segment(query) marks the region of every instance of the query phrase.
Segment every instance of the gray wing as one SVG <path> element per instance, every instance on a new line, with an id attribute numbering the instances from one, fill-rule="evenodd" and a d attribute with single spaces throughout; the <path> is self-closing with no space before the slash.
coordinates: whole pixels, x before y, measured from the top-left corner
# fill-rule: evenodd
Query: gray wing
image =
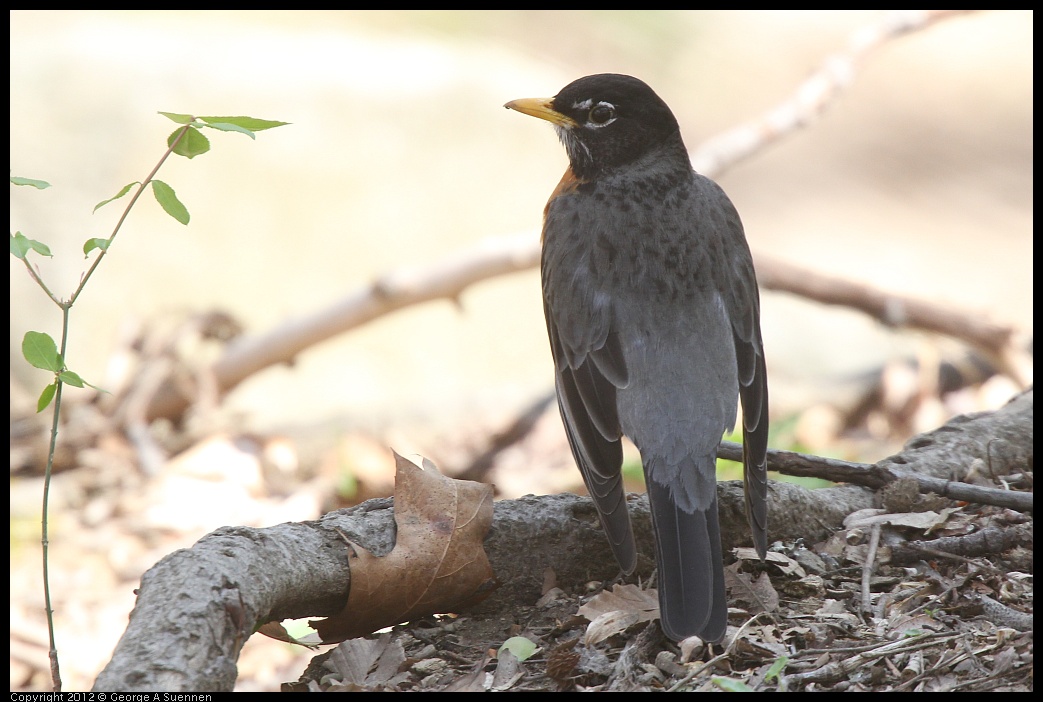
<path id="1" fill-rule="evenodd" d="M 743 412 L 744 476 L 745 505 L 755 547 L 763 559 L 767 546 L 767 488 L 768 394 L 765 359 L 760 326 L 759 293 L 751 255 L 738 214 L 721 190 L 721 196 L 727 204 L 728 236 L 732 237 L 733 256 L 725 273 L 725 284 L 721 286 L 725 306 L 732 323 L 733 340 L 735 346 L 739 385 L 739 394 Z"/>
<path id="2" fill-rule="evenodd" d="M 577 333 L 569 306 L 574 299 L 554 300 L 545 287 L 545 312 L 555 369 L 555 385 L 559 408 L 572 452 L 588 490 L 595 504 L 612 550 L 622 570 L 628 574 L 634 571 L 637 557 L 621 474 L 622 457 L 621 434 L 616 401 L 616 391 L 627 384 L 627 373 L 617 335 L 608 330 L 608 310 L 603 310 L 603 319 L 595 315 L 587 316 L 581 333 Z M 563 326 L 573 332 L 567 344 L 561 332 Z M 555 308 L 556 301 L 566 309 Z"/>

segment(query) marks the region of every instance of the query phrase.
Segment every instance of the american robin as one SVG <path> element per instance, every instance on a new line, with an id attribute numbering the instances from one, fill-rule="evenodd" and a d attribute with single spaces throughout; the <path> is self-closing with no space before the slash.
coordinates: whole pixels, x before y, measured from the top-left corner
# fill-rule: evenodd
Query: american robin
<path id="1" fill-rule="evenodd" d="M 629 575 L 636 567 L 636 549 L 621 478 L 621 435 L 629 437 L 640 450 L 655 534 L 661 620 L 664 633 L 675 642 L 694 634 L 714 643 L 724 637 L 727 614 L 715 475 L 716 452 L 723 433 L 735 425 L 738 396 L 743 404 L 745 506 L 756 549 L 763 559 L 766 550 L 768 394 L 759 316 L 759 296 L 752 258 L 737 211 L 717 183 L 693 171 L 676 119 L 667 105 L 646 83 L 627 75 L 601 74 L 577 79 L 552 98 L 514 100 L 504 107 L 552 122 L 567 152 L 570 163 L 544 210 L 541 266 L 544 307 L 554 364 L 556 395 L 570 445 L 619 565 Z"/>

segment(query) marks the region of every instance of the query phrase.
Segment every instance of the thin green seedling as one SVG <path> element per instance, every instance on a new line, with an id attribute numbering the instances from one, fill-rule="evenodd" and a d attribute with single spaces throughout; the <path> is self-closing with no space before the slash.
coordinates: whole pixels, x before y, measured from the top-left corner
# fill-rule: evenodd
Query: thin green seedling
<path id="1" fill-rule="evenodd" d="M 30 276 L 47 297 L 58 306 L 62 313 L 60 347 L 47 332 L 27 331 L 22 339 L 22 353 L 27 362 L 34 367 L 53 373 L 53 379 L 41 392 L 37 401 L 37 413 L 52 405 L 50 440 L 44 479 L 41 530 L 44 603 L 49 635 L 49 656 L 53 691 L 60 692 L 62 687 L 55 636 L 49 579 L 48 554 L 48 504 L 53 463 L 57 443 L 63 386 L 70 385 L 80 388 L 88 386 L 104 393 L 67 366 L 67 346 L 71 309 L 111 247 L 128 216 L 146 190 L 150 189 L 164 211 L 185 226 L 191 217 L 171 186 L 155 177 L 172 153 L 190 159 L 210 151 L 210 141 L 202 132 L 202 128 L 241 133 L 255 139 L 255 133 L 289 123 L 241 116 L 196 116 L 177 113 L 159 112 L 180 126 L 168 136 L 166 150 L 145 179 L 127 184 L 114 196 L 98 203 L 94 211 L 133 192 L 131 197 L 108 238 L 90 238 L 83 245 L 83 256 L 94 259 L 77 286 L 66 300 L 57 296 L 44 281 L 40 269 L 29 261 L 30 254 L 52 257 L 50 249 L 46 244 L 26 236 L 19 231 L 10 235 L 11 254 L 23 262 Z M 46 181 L 16 176 L 10 176 L 11 185 L 32 187 L 41 190 L 51 187 Z"/>

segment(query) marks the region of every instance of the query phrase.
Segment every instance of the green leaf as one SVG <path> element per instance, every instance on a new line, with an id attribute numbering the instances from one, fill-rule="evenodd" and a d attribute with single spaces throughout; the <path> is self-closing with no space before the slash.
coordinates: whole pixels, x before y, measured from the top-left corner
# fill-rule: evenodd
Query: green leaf
<path id="1" fill-rule="evenodd" d="M 255 133 L 243 127 L 231 123 L 215 122 L 205 125 L 207 126 L 222 131 L 233 131 L 245 134 L 251 138 L 256 139 Z"/>
<path id="2" fill-rule="evenodd" d="M 67 370 L 60 373 L 58 377 L 62 382 L 79 388 L 83 388 L 85 383 L 75 372 Z"/>
<path id="3" fill-rule="evenodd" d="M 11 254 L 20 259 L 24 259 L 30 249 L 42 255 L 50 257 L 52 256 L 48 246 L 36 240 L 29 239 L 19 232 L 16 232 L 10 239 Z"/>
<path id="4" fill-rule="evenodd" d="M 198 119 L 212 126 L 219 124 L 233 125 L 244 129 L 253 132 L 261 131 L 289 124 L 291 123 L 286 122 L 267 120 L 243 116 L 200 116 Z"/>
<path id="5" fill-rule="evenodd" d="M 38 253 L 45 256 L 52 257 L 49 247 L 45 244 L 36 240 L 31 240 L 30 238 L 29 243 L 32 249 Z"/>
<path id="6" fill-rule="evenodd" d="M 20 232 L 16 232 L 10 236 L 10 253 L 17 258 L 24 260 L 29 250 L 31 250 L 30 240 Z"/>
<path id="7" fill-rule="evenodd" d="M 77 373 L 67 370 L 60 372 L 58 378 L 65 383 L 80 388 L 87 386 L 100 392 L 108 394 L 109 392 L 82 379 Z"/>
<path id="8" fill-rule="evenodd" d="M 722 690 L 729 692 L 752 692 L 755 691 L 742 681 L 724 677 L 712 677 L 711 682 Z"/>
<path id="9" fill-rule="evenodd" d="M 10 180 L 13 185 L 24 186 L 31 186 L 41 190 L 50 187 L 50 185 L 47 181 L 14 176 L 10 176 Z"/>
<path id="10" fill-rule="evenodd" d="M 86 258 L 90 252 L 96 248 L 101 250 L 106 251 L 111 243 L 111 239 L 105 238 L 91 238 L 86 241 L 83 246 L 83 251 Z"/>
<path id="11" fill-rule="evenodd" d="M 764 679 L 768 681 L 779 678 L 779 676 L 789 662 L 789 658 L 785 656 L 781 656 L 775 660 L 766 673 Z"/>
<path id="12" fill-rule="evenodd" d="M 186 132 L 177 144 L 173 152 L 178 155 L 183 156 L 190 159 L 210 151 L 210 141 L 195 126 L 189 126 L 173 131 L 167 141 L 168 146 L 172 145 L 182 131 Z"/>
<path id="13" fill-rule="evenodd" d="M 135 185 L 139 185 L 141 183 L 137 181 L 125 185 L 115 196 L 102 201 L 95 205 L 92 213 L 97 211 L 101 207 L 126 195 Z"/>
<path id="14" fill-rule="evenodd" d="M 57 389 L 57 380 L 44 388 L 38 400 L 37 407 L 37 413 L 42 412 L 49 405 L 53 398 Z"/>
<path id="15" fill-rule="evenodd" d="M 174 191 L 170 186 L 163 182 L 158 180 L 153 180 L 152 183 L 154 195 L 161 206 L 168 214 L 181 223 L 185 225 L 189 223 L 190 217 L 189 213 L 183 204 L 178 200 Z"/>
<path id="16" fill-rule="evenodd" d="M 62 364 L 55 342 L 48 334 L 34 331 L 27 331 L 23 337 L 22 346 L 23 355 L 30 364 L 37 368 L 54 372 L 61 370 Z"/>
<path id="17" fill-rule="evenodd" d="M 519 636 L 508 638 L 500 647 L 499 652 L 506 650 L 510 651 L 519 661 L 523 661 L 529 658 L 536 652 L 537 648 L 536 644 L 525 637 Z"/>
<path id="18" fill-rule="evenodd" d="M 179 124 L 189 124 L 193 122 L 194 118 L 192 115 L 160 111 L 158 113 Z"/>

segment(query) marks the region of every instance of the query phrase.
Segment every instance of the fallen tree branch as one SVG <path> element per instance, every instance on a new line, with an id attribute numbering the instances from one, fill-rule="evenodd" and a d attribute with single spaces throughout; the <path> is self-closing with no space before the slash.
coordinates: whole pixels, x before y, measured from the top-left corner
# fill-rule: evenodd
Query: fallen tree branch
<path id="1" fill-rule="evenodd" d="M 206 536 L 189 549 L 178 550 L 162 559 L 143 576 L 129 624 L 110 660 L 95 682 L 94 691 L 157 691 L 174 692 L 231 690 L 236 676 L 235 662 L 246 639 L 262 623 L 281 619 L 331 616 L 343 610 L 351 581 L 347 547 L 341 532 L 354 543 L 381 557 L 394 547 L 395 533 L 393 499 L 380 497 L 353 508 L 335 511 L 314 522 L 292 523 L 265 528 L 225 527 Z M 595 508 L 589 498 L 563 494 L 495 502 L 493 523 L 484 546 L 501 587 L 472 611 L 489 613 L 532 603 L 542 594 L 543 572 L 553 568 L 559 587 L 575 589 L 592 580 L 610 580 L 620 573 L 602 532 Z M 772 538 L 824 538 L 849 512 L 873 505 L 872 493 L 861 488 L 841 487 L 817 491 L 823 497 L 808 505 L 806 488 L 777 482 L 771 490 L 771 516 L 779 525 Z M 722 530 L 726 550 L 747 540 L 741 483 L 733 481 L 719 484 Z M 654 568 L 652 535 L 646 496 L 631 494 L 629 502 L 641 558 L 636 575 L 647 578 Z"/>
<path id="2" fill-rule="evenodd" d="M 233 527 L 216 530 L 189 548 L 168 555 L 144 575 L 130 622 L 110 661 L 95 683 L 96 691 L 164 690 L 168 692 L 231 689 L 235 679 L 235 662 L 244 641 L 261 623 L 288 618 L 329 616 L 343 610 L 351 581 L 346 534 L 350 541 L 379 556 L 388 553 L 395 543 L 393 499 L 382 498 L 328 514 L 314 522 L 284 524 L 264 529 Z M 552 495 L 500 501 L 494 504 L 493 523 L 483 545 L 501 588 L 471 611 L 478 613 L 507 610 L 535 601 L 542 593 L 544 572 L 552 568 L 560 588 L 579 588 L 588 581 L 613 579 L 618 573 L 591 500 L 573 495 Z M 996 412 L 956 418 L 943 427 L 909 442 L 904 451 L 869 468 L 876 470 L 905 466 L 917 476 L 948 475 L 954 465 L 969 466 L 982 456 L 982 442 L 991 432 L 1008 431 L 1012 463 L 1032 462 L 1032 392 L 1027 392 Z M 817 542 L 831 535 L 851 512 L 878 505 L 874 490 L 850 485 L 812 491 L 789 483 L 770 483 L 769 516 L 772 540 Z M 734 481 L 717 485 L 723 550 L 749 543 L 741 482 Z M 636 575 L 646 577 L 652 572 L 654 547 L 646 495 L 628 496 L 640 558 Z M 775 452 L 769 459 L 769 469 L 781 468 Z M 810 467 L 821 463 L 802 457 Z"/>

